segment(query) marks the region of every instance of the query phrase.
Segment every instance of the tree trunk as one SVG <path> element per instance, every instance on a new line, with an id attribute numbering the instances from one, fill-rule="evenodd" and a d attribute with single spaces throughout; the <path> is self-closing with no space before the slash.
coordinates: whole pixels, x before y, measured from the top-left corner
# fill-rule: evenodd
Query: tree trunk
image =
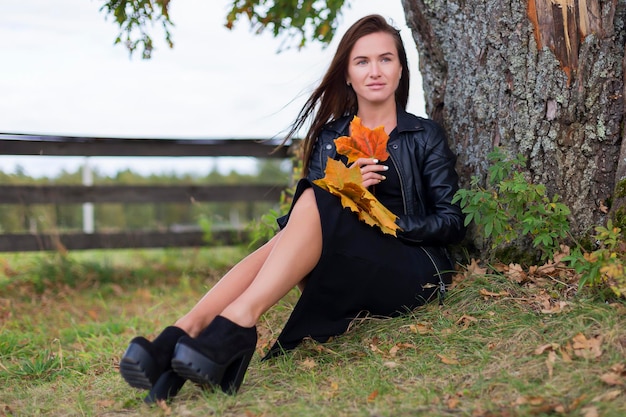
<path id="1" fill-rule="evenodd" d="M 609 206 L 615 214 L 623 203 L 615 191 L 620 179 L 626 176 L 625 159 L 626 155 L 625 134 L 626 0 L 402 0 L 408 24 L 418 47 L 428 114 L 446 127 L 453 148 L 459 156 L 458 169 L 463 185 L 467 186 L 472 175 L 485 176 L 487 164 L 486 155 L 496 146 L 502 146 L 511 156 L 520 153 L 528 158 L 527 170 L 533 182 L 545 184 L 551 194 L 559 194 L 571 210 L 571 228 L 574 235 L 582 235 L 596 225 L 606 223 Z"/>

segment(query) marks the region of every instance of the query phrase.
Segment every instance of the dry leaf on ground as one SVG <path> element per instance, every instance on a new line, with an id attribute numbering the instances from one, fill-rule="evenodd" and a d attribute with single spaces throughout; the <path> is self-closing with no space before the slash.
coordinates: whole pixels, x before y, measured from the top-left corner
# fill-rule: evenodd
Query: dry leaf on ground
<path id="1" fill-rule="evenodd" d="M 602 343 L 602 336 L 598 335 L 588 339 L 586 336 L 579 332 L 573 339 L 573 347 L 575 355 L 587 359 L 591 359 L 600 357 L 602 355 L 602 351 L 601 347 Z"/>
<path id="2" fill-rule="evenodd" d="M 467 328 L 472 324 L 477 322 L 479 320 L 474 317 L 467 315 L 463 315 L 463 316 L 459 318 L 456 322 L 457 325 L 461 325 L 464 327 L 462 328 Z"/>
<path id="3" fill-rule="evenodd" d="M 483 268 L 479 265 L 477 260 L 472 258 L 470 264 L 466 266 L 468 274 L 471 275 L 485 275 L 487 271 L 487 268 Z"/>
<path id="4" fill-rule="evenodd" d="M 437 354 L 437 357 L 439 357 L 442 363 L 450 365 L 457 365 L 461 363 L 454 357 L 452 357 L 440 354 Z"/>

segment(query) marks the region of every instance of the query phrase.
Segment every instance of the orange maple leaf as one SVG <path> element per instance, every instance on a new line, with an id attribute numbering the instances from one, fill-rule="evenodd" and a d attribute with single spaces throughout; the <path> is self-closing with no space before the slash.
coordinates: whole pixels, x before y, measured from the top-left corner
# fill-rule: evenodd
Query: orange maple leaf
<path id="1" fill-rule="evenodd" d="M 380 228 L 383 233 L 390 234 L 396 236 L 396 231 L 400 228 L 395 222 L 397 216 L 390 211 L 375 198 L 366 188 L 362 186 L 362 178 L 359 166 L 354 165 L 350 168 L 346 167 L 342 162 L 329 158 L 327 164 L 324 178 L 312 181 L 317 185 L 333 194 L 340 197 L 342 206 L 358 214 L 360 220 L 371 226 L 376 226 Z"/>
<path id="2" fill-rule="evenodd" d="M 380 161 L 385 161 L 389 155 L 386 149 L 389 138 L 382 125 L 372 130 L 362 125 L 360 117 L 355 116 L 350 124 L 350 136 L 342 136 L 334 140 L 338 153 L 344 155 L 348 158 L 348 163 L 351 164 L 359 158 L 374 158 Z"/>

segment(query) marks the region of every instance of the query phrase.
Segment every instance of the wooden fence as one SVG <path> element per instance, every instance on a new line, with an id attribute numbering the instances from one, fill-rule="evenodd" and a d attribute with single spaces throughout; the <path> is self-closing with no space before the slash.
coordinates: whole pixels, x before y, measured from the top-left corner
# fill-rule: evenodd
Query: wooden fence
<path id="1" fill-rule="evenodd" d="M 224 157 L 291 158 L 290 147 L 286 146 L 278 147 L 278 141 L 250 139 L 131 139 L 16 134 L 0 134 L 0 155 L 92 156 L 169 157 Z M 144 203 L 148 202 L 171 203 L 242 201 L 278 201 L 287 184 L 247 185 L 236 185 L 124 186 L 88 185 L 72 186 L 6 185 L 0 184 L 0 204 L 90 204 L 120 202 L 127 203 Z M 171 229 L 164 231 L 151 230 L 110 233 L 91 231 L 79 233 L 42 233 L 0 234 L 0 252 L 51 250 L 68 249 L 179 247 L 207 245 L 200 230 L 181 230 Z M 212 230 L 211 244 L 233 244 L 247 240 L 245 230 Z"/>

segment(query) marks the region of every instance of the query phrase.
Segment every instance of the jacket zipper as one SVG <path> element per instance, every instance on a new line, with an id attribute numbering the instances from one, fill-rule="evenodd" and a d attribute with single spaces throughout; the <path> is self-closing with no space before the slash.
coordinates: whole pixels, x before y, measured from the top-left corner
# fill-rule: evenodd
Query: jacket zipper
<path id="1" fill-rule="evenodd" d="M 396 160 L 393 156 L 391 152 L 388 152 L 390 157 L 392 160 L 394 168 L 395 169 L 397 174 L 400 179 L 400 184 L 403 203 L 404 209 L 404 214 L 408 216 L 408 212 L 407 199 L 405 194 L 404 181 L 404 180 L 401 174 Z"/>

